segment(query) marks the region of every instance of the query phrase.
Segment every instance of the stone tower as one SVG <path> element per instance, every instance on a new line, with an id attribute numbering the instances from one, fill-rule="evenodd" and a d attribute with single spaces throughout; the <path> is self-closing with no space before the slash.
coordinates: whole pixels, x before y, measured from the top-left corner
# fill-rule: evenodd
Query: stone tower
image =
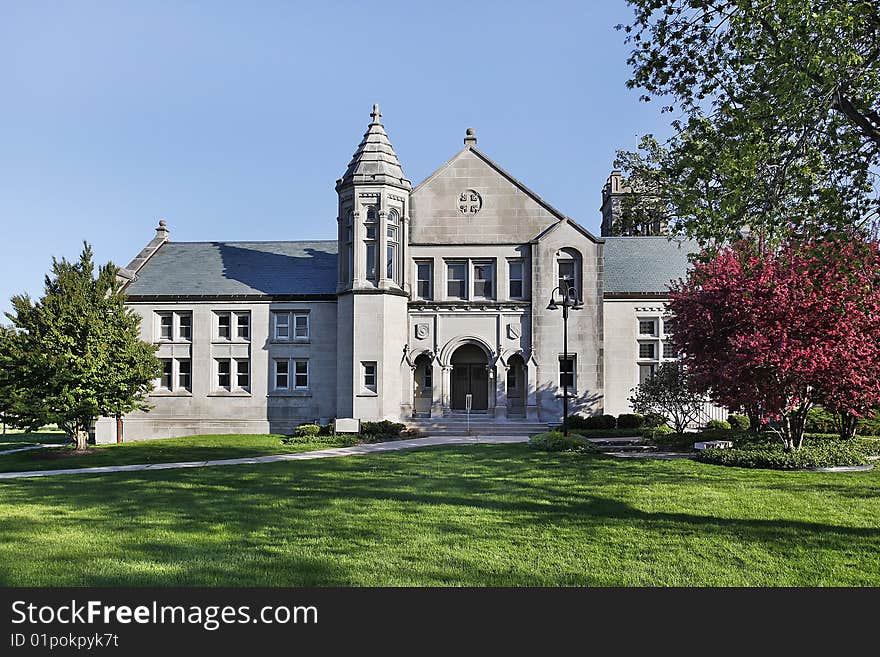
<path id="1" fill-rule="evenodd" d="M 403 389 L 402 372 L 407 334 L 407 311 L 409 272 L 406 265 L 409 228 L 409 195 L 412 188 L 404 173 L 383 126 L 378 105 L 374 105 L 369 125 L 343 176 L 336 183 L 338 198 L 338 247 L 337 402 L 337 416 L 371 420 L 400 417 Z"/>
<path id="2" fill-rule="evenodd" d="M 602 203 L 601 210 L 602 216 L 601 233 L 603 237 L 617 236 L 662 235 L 667 233 L 667 224 L 659 197 L 644 185 L 627 186 L 621 171 L 613 169 L 602 190 Z"/>

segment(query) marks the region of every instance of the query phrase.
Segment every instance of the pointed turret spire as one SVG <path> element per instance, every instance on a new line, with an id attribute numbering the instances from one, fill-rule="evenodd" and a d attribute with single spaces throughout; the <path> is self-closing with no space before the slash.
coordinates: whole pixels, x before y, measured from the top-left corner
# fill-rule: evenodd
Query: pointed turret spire
<path id="1" fill-rule="evenodd" d="M 372 119 L 362 141 L 355 152 L 344 175 L 337 183 L 337 188 L 352 183 L 382 183 L 394 185 L 407 189 L 411 189 L 411 183 L 405 176 L 398 158 L 380 120 L 382 115 L 378 104 L 374 104 L 370 115 Z"/>

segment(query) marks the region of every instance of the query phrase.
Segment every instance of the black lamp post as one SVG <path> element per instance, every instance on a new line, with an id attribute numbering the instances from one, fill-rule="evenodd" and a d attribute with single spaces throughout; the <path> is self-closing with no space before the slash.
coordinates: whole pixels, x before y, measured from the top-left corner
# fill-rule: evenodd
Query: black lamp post
<path id="1" fill-rule="evenodd" d="M 554 296 L 556 292 L 560 292 L 563 320 L 563 363 L 567 364 L 568 360 L 567 345 L 567 323 L 570 309 L 575 311 L 583 308 L 582 302 L 578 300 L 576 291 L 567 278 L 563 280 L 565 286 L 557 286 L 551 293 L 551 299 L 546 309 L 551 310 L 559 309 Z M 572 363 L 570 373 L 563 372 L 563 425 L 564 435 L 568 437 L 568 380 L 574 373 L 574 364 Z"/>

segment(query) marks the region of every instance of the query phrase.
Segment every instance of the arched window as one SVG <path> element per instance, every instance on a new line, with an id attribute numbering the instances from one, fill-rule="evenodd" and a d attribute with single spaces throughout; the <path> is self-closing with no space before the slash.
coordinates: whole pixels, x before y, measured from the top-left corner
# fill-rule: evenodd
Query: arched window
<path id="1" fill-rule="evenodd" d="M 568 288 L 572 289 L 579 300 L 583 300 L 582 281 L 582 260 L 580 254 L 576 249 L 570 248 L 564 248 L 556 252 L 556 264 L 557 284 L 561 290 Z"/>
<path id="2" fill-rule="evenodd" d="M 346 220 L 343 228 L 345 240 L 344 238 L 344 256 L 341 258 L 342 266 L 341 278 L 342 282 L 349 282 L 353 269 L 353 248 L 354 244 L 353 235 L 353 211 L 349 210 L 346 215 Z"/>

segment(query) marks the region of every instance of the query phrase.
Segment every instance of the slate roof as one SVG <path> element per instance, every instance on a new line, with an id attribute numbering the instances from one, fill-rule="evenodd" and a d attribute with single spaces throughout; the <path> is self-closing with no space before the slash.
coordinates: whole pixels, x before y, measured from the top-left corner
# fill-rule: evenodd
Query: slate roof
<path id="1" fill-rule="evenodd" d="M 335 295 L 337 280 L 337 240 L 321 241 L 257 242 L 165 242 L 137 273 L 137 279 L 124 290 L 128 296 L 258 296 L 299 295 L 304 296 Z"/>
<path id="2" fill-rule="evenodd" d="M 376 183 L 387 182 L 405 187 L 409 189 L 411 185 L 410 181 L 406 179 L 399 160 L 380 120 L 381 115 L 378 105 L 373 105 L 372 120 L 364 136 L 347 167 L 346 171 L 340 180 L 338 184 L 361 183 Z"/>
<path id="3" fill-rule="evenodd" d="M 695 241 L 673 239 L 653 237 L 606 237 L 604 249 L 604 288 L 606 294 L 666 293 L 670 281 L 685 276 L 688 266 L 687 254 L 696 252 L 700 249 Z"/>

